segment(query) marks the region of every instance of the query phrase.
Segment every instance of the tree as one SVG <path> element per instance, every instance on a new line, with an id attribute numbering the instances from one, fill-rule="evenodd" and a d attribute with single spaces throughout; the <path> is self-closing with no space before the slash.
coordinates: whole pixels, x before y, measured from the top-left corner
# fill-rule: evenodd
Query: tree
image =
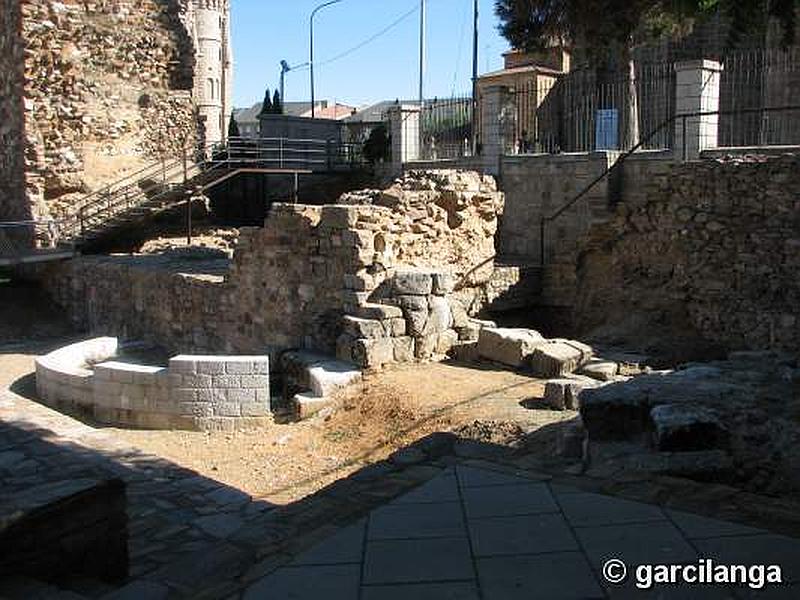
<path id="1" fill-rule="evenodd" d="M 794 39 L 796 10 L 800 7 L 800 0 L 509 0 L 496 0 L 496 12 L 501 22 L 500 31 L 514 47 L 528 51 L 541 50 L 555 43 L 586 48 L 596 60 L 598 54 L 614 55 L 626 66 L 627 82 L 625 98 L 627 121 L 623 140 L 627 147 L 634 147 L 639 141 L 639 116 L 635 77 L 634 50 L 637 46 L 666 36 L 689 31 L 695 22 L 721 12 L 730 18 L 732 41 L 738 34 L 765 26 L 769 17 L 777 18 L 783 28 L 785 44 Z"/>
<path id="2" fill-rule="evenodd" d="M 273 100 L 272 99 L 273 113 L 276 114 L 283 114 L 283 106 L 282 99 L 280 95 L 280 92 L 276 89 L 274 93 Z"/>
<path id="3" fill-rule="evenodd" d="M 391 141 L 385 124 L 381 124 L 372 129 L 368 138 L 364 143 L 363 148 L 363 155 L 369 164 L 375 164 L 376 162 L 389 160 L 390 156 Z"/>
<path id="4" fill-rule="evenodd" d="M 241 137 L 240 131 L 237 122 L 235 118 L 235 111 L 232 111 L 231 113 L 228 130 L 228 139 Z"/>
<path id="5" fill-rule="evenodd" d="M 259 116 L 268 114 L 272 114 L 274 111 L 272 101 L 272 97 L 269 88 L 267 88 L 265 94 L 264 99 L 261 110 Z"/>

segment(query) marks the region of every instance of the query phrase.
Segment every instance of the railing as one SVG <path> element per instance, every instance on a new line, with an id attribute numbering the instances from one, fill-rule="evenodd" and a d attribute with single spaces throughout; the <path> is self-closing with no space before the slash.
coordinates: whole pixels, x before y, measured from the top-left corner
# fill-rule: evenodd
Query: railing
<path id="1" fill-rule="evenodd" d="M 668 128 L 674 129 L 679 126 L 683 133 L 683 144 L 680 155 L 683 160 L 687 160 L 687 123 L 693 119 L 701 119 L 707 117 L 731 117 L 754 114 L 769 115 L 786 113 L 795 114 L 800 114 L 800 105 L 757 108 L 722 111 L 702 111 L 671 116 L 645 136 L 643 136 L 637 144 L 619 156 L 615 162 L 577 194 L 554 212 L 549 215 L 544 215 L 540 220 L 540 264 L 543 268 L 546 263 L 546 232 L 547 224 L 556 220 L 568 210 L 587 195 L 594 187 L 608 177 L 622 166 L 626 160 L 638 150 L 645 148 L 648 143 Z"/>
<path id="2" fill-rule="evenodd" d="M 627 150 L 632 143 L 623 133 L 629 130 L 628 122 L 633 109 L 637 117 L 637 124 L 647 132 L 675 113 L 675 69 L 671 64 L 647 64 L 638 66 L 635 81 L 635 95 L 630 94 L 630 80 L 618 73 L 608 74 L 605 79 L 594 69 L 577 70 L 564 75 L 539 75 L 534 83 L 524 84 L 516 88 L 513 93 L 515 109 L 513 143 L 516 153 L 588 152 L 598 150 Z M 664 131 L 649 140 L 647 148 L 669 148 L 672 142 L 672 131 Z"/>
<path id="3" fill-rule="evenodd" d="M 457 158 L 470 154 L 472 141 L 473 107 L 473 98 L 465 96 L 441 100 L 437 99 L 426 102 L 421 112 L 421 159 L 430 160 Z"/>
<path id="4" fill-rule="evenodd" d="M 25 220 L 19 221 L 0 222 L 0 260 L 16 259 L 28 255 L 33 251 L 44 252 L 55 249 L 58 241 L 58 223 L 52 220 L 40 221 Z"/>
<path id="5" fill-rule="evenodd" d="M 174 199 L 174 195 L 180 191 L 188 193 L 197 189 L 206 190 L 235 170 L 307 172 L 331 171 L 360 166 L 363 162 L 361 143 L 341 143 L 335 140 L 268 138 L 231 138 L 226 145 L 214 144 L 198 149 L 185 149 L 180 156 L 169 161 L 160 160 L 134 172 L 121 179 L 86 196 L 78 204 L 74 217 L 59 223 L 59 235 L 63 238 L 78 237 L 95 228 L 103 226 L 117 215 L 144 205 L 153 206 L 160 202 Z"/>

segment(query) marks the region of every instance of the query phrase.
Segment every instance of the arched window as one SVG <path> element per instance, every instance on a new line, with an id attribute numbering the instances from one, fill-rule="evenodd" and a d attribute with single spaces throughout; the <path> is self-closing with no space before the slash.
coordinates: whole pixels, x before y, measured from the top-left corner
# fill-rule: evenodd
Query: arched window
<path id="1" fill-rule="evenodd" d="M 213 100 L 214 98 L 214 81 L 212 78 L 208 78 L 207 83 L 207 94 L 208 98 Z"/>

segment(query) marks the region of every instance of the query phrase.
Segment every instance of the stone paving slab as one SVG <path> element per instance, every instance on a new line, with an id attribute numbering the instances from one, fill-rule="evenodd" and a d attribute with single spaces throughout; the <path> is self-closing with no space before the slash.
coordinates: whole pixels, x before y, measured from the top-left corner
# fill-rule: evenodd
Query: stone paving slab
<path id="1" fill-rule="evenodd" d="M 377 598 L 513 600 L 517 598 L 800 598 L 800 541 L 752 527 L 586 491 L 523 469 L 445 453 L 423 464 L 399 467 L 382 461 L 307 498 L 285 507 L 275 507 L 161 459 L 117 443 L 111 435 L 0 390 L 0 453 L 9 453 L 0 464 L 0 486 L 12 494 L 40 482 L 117 474 L 128 483 L 132 565 L 132 581 L 116 591 L 84 584 L 60 597 L 69 598 L 272 598 Z M 632 562 L 693 562 L 699 557 L 746 564 L 781 563 L 789 585 L 765 589 L 661 587 L 645 592 L 633 588 L 631 581 L 617 587 L 603 582 L 600 567 L 607 556 Z M 36 597 L 35 589 L 24 597 Z"/>
<path id="2" fill-rule="evenodd" d="M 318 552 L 327 557 L 335 547 L 341 547 L 341 560 L 358 570 L 337 572 L 331 597 L 367 600 L 400 599 L 509 600 L 539 598 L 735 599 L 752 598 L 795 599 L 800 565 L 800 540 L 745 526 L 651 505 L 521 478 L 511 473 L 457 465 L 455 478 L 450 468 L 427 483 L 388 504 L 372 510 L 364 522 L 327 540 L 295 561 L 252 585 L 243 597 L 256 598 L 256 591 L 272 589 L 271 599 L 304 598 L 305 583 L 294 590 L 298 596 L 277 594 L 289 579 L 298 577 L 303 562 Z M 622 584 L 611 584 L 603 579 L 603 563 L 611 557 L 625 561 L 631 574 L 639 564 L 697 564 L 700 558 L 713 558 L 721 564 L 782 564 L 788 585 L 759 591 L 733 586 L 657 586 L 644 590 L 636 587 L 632 574 Z M 323 571 L 307 571 L 310 580 Z"/>

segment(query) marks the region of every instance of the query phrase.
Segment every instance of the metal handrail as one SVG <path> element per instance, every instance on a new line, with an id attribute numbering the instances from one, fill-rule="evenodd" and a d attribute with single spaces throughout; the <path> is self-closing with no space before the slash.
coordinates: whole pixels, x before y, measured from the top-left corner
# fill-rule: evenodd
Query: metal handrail
<path id="1" fill-rule="evenodd" d="M 686 133 L 686 119 L 708 116 L 725 116 L 729 115 L 800 110 L 800 105 L 789 105 L 787 106 L 716 111 L 701 111 L 689 113 L 675 114 L 664 121 L 630 149 L 619 156 L 615 162 L 591 182 L 579 193 L 551 214 L 542 216 L 540 222 L 540 264 L 543 268 L 545 264 L 545 242 L 546 224 L 557 219 L 580 200 L 599 183 L 607 177 L 627 159 L 666 127 L 681 119 L 683 130 L 682 142 L 683 146 L 682 155 L 684 162 L 687 158 Z"/>
<path id="2" fill-rule="evenodd" d="M 180 157 L 169 161 L 159 160 L 89 194 L 79 201 L 75 215 L 60 222 L 60 233 L 74 237 L 100 227 L 110 219 L 128 209 L 140 208 L 159 201 L 172 194 L 200 175 L 214 174 L 221 169 L 240 169 L 249 166 L 263 168 L 269 167 L 298 169 L 304 166 L 313 169 L 327 164 L 329 168 L 339 164 L 344 160 L 352 165 L 358 155 L 356 151 L 362 144 L 332 140 L 277 138 L 246 138 L 238 137 L 229 139 L 225 145 L 209 144 L 202 148 L 192 149 L 185 148 Z M 200 187 L 205 188 L 213 182 L 205 181 Z"/>

